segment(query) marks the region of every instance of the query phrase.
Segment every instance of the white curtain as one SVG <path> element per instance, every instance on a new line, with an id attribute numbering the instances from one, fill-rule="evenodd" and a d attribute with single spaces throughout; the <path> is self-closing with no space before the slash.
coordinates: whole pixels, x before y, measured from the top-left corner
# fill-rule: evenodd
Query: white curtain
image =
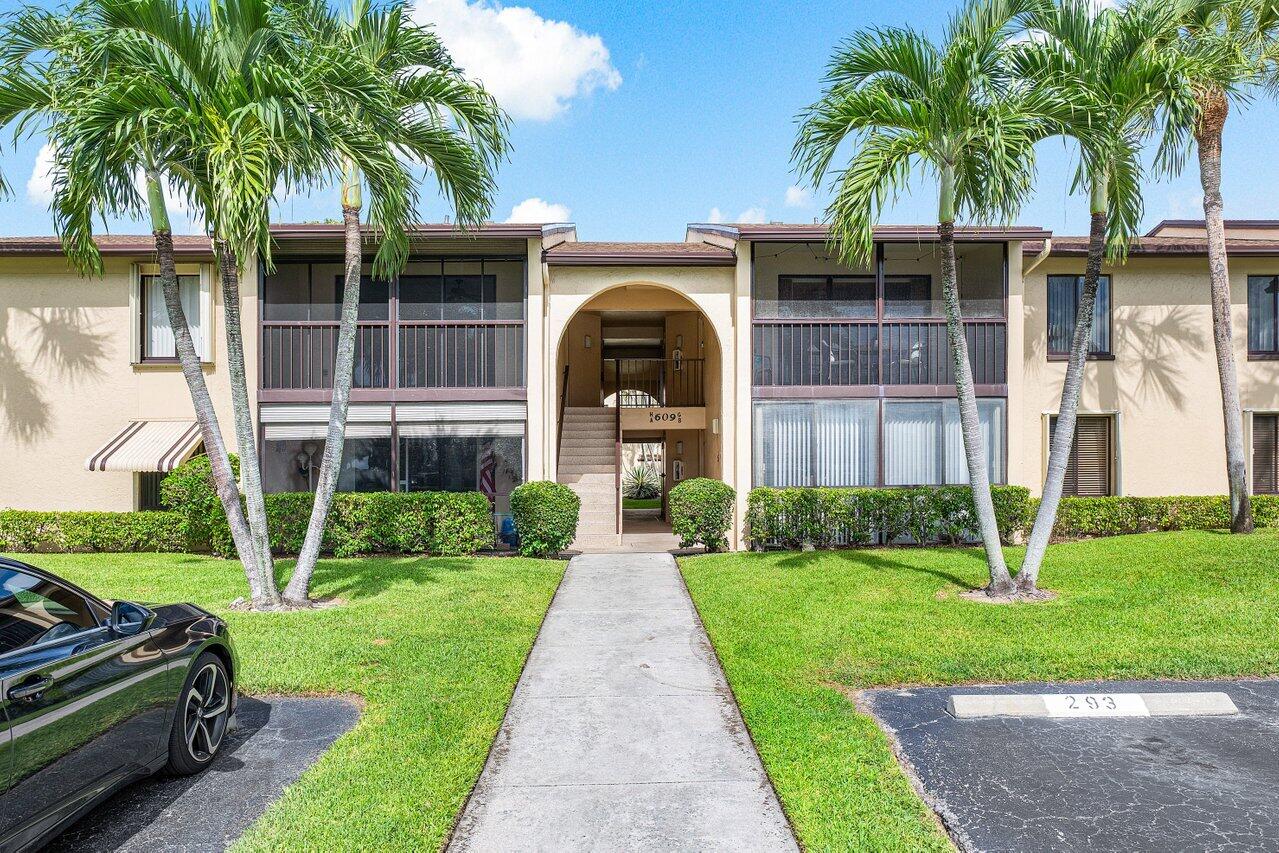
<path id="1" fill-rule="evenodd" d="M 876 479 L 877 447 L 877 402 L 851 401 L 756 402 L 754 408 L 754 484 L 774 487 L 873 485 Z"/>
<path id="2" fill-rule="evenodd" d="M 175 341 L 164 300 L 160 276 L 146 276 L 144 280 L 147 334 L 145 356 L 155 358 L 176 358 Z M 194 347 L 197 353 L 203 353 L 203 333 L 200 306 L 200 284 L 198 275 L 179 275 L 179 298 L 192 335 Z"/>

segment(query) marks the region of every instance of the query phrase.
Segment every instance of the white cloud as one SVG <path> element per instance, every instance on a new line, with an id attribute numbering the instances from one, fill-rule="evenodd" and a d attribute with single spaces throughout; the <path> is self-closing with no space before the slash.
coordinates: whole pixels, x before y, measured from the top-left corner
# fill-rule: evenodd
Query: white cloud
<path id="1" fill-rule="evenodd" d="M 767 221 L 765 208 L 757 206 L 752 206 L 742 211 L 734 218 L 727 221 L 733 224 L 761 224 Z M 705 222 L 713 224 L 721 224 L 726 222 L 726 218 L 719 207 L 712 207 Z"/>
<path id="2" fill-rule="evenodd" d="M 1167 193 L 1165 202 L 1166 218 L 1183 219 L 1203 219 L 1203 192 L 1190 189 L 1185 190 L 1171 190 Z"/>
<path id="3" fill-rule="evenodd" d="M 565 21 L 548 20 L 525 6 L 499 6 L 492 0 L 424 0 L 415 7 L 415 18 L 434 27 L 454 58 L 468 75 L 479 78 L 512 117 L 541 121 L 550 120 L 567 110 L 569 101 L 599 89 L 615 90 L 623 82 L 600 35 L 585 33 Z"/>
<path id="4" fill-rule="evenodd" d="M 570 221 L 571 209 L 565 205 L 557 203 L 551 203 L 537 197 L 531 197 L 515 205 L 505 222 L 512 223 L 558 223 Z"/>
<path id="5" fill-rule="evenodd" d="M 38 151 L 32 173 L 26 184 L 26 190 L 27 198 L 33 203 L 48 207 L 53 198 L 54 164 L 54 150 L 52 145 L 46 141 Z"/>
<path id="6" fill-rule="evenodd" d="M 812 193 L 807 189 L 797 185 L 791 185 L 786 191 L 784 201 L 785 206 L 789 208 L 801 208 L 810 206 L 812 202 Z"/>

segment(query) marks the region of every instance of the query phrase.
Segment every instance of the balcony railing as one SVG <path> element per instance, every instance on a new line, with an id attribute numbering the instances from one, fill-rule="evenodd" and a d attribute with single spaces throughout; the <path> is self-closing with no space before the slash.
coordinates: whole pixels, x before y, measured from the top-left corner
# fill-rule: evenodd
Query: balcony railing
<path id="1" fill-rule="evenodd" d="M 605 376 L 603 386 L 606 399 L 614 395 L 618 408 L 683 407 L 698 407 L 706 405 L 703 383 L 703 359 L 622 358 L 604 360 Z"/>
<path id="2" fill-rule="evenodd" d="M 399 321 L 395 333 L 390 322 L 364 322 L 357 325 L 353 387 L 358 389 L 517 388 L 524 385 L 524 326 L 521 320 L 472 322 L 432 321 Z M 261 388 L 265 391 L 320 391 L 332 389 L 339 326 L 336 322 L 314 321 L 263 322 L 261 349 Z M 393 356 L 391 342 L 395 343 L 397 351 Z"/>
<path id="3" fill-rule="evenodd" d="M 399 325 L 398 380 L 401 388 L 472 388 L 515 387 L 523 385 L 524 329 L 522 321 L 472 323 L 468 322 L 415 322 L 401 321 Z"/>
<path id="4" fill-rule="evenodd" d="M 333 374 L 339 326 L 336 322 L 291 321 L 287 323 L 264 323 L 262 327 L 262 360 L 261 387 L 265 390 L 327 390 L 333 388 Z M 383 323 L 362 323 L 357 326 L 353 383 L 354 388 L 388 388 L 389 324 Z"/>
<path id="5" fill-rule="evenodd" d="M 753 330 L 753 385 L 762 386 L 948 385 L 954 382 L 952 363 L 944 321 L 930 320 L 845 322 L 790 320 L 784 321 L 757 321 Z M 964 324 L 974 381 L 978 385 L 1000 385 L 1006 383 L 1006 323 L 1002 320 L 964 320 Z"/>

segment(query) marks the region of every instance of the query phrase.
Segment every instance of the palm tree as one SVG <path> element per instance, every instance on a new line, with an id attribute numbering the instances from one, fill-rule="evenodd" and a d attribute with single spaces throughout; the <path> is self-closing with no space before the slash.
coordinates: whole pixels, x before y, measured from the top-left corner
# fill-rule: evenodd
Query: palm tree
<path id="1" fill-rule="evenodd" d="M 279 601 L 273 577 L 264 567 L 241 505 L 234 473 L 179 296 L 166 191 L 173 188 L 193 202 L 201 195 L 189 153 L 191 125 L 199 121 L 200 95 L 219 54 L 202 16 L 163 0 L 90 0 L 62 13 L 27 8 L 9 21 L 0 47 L 8 71 L 0 83 L 0 122 L 16 124 L 19 133 L 42 127 L 55 151 L 53 217 L 69 258 L 85 273 L 101 273 L 101 260 L 93 236 L 93 219 L 99 216 L 145 216 L 152 224 L 163 296 L 175 339 L 175 349 L 188 387 L 217 492 L 247 576 L 254 607 L 270 607 Z M 139 174 L 145 187 L 140 193 L 134 180 Z"/>
<path id="2" fill-rule="evenodd" d="M 1243 434 L 1243 423 L 1236 370 L 1221 183 L 1223 132 L 1232 100 L 1242 104 L 1259 84 L 1273 82 L 1276 30 L 1279 26 L 1279 12 L 1273 0 L 1179 0 L 1176 5 L 1180 38 L 1173 44 L 1185 66 L 1185 77 L 1169 94 L 1184 86 L 1194 98 L 1194 110 L 1169 109 L 1160 159 L 1161 172 L 1179 173 L 1193 139 L 1198 156 L 1206 229 L 1214 342 L 1222 401 L 1232 533 L 1249 533 L 1254 529 Z"/>
<path id="3" fill-rule="evenodd" d="M 1041 501 L 1016 581 L 1020 594 L 1036 596 L 1038 575 L 1054 525 L 1071 448 L 1089 344 L 1103 255 L 1120 261 L 1141 217 L 1142 146 L 1153 130 L 1156 114 L 1176 73 L 1176 64 L 1165 48 L 1173 33 L 1174 14 L 1168 3 L 1138 0 L 1121 11 L 1106 8 L 1095 14 L 1090 0 L 1062 0 L 1057 4 L 1046 4 L 1023 19 L 1033 37 L 1015 46 L 1011 52 L 1013 68 L 1031 85 L 1056 92 L 1055 101 L 1065 106 L 1062 133 L 1077 142 L 1081 157 L 1075 186 L 1087 189 L 1090 213 L 1090 235 L 1083 285 L 1072 337 Z"/>
<path id="4" fill-rule="evenodd" d="M 334 143 L 341 159 L 340 196 L 345 239 L 345 275 L 329 422 L 308 530 L 284 598 L 293 607 L 308 602 L 310 582 L 321 547 L 327 513 L 337 484 L 352 382 L 363 254 L 361 220 L 365 185 L 370 195 L 370 223 L 382 242 L 373 263 L 373 275 L 387 279 L 400 271 L 407 257 L 407 232 L 417 203 L 416 184 L 405 161 L 425 166 L 435 175 L 441 193 L 452 203 L 459 226 L 481 223 L 491 210 L 495 167 L 506 152 L 507 118 L 479 83 L 467 79 L 430 29 L 413 24 L 402 2 L 377 9 L 364 0 L 353 0 L 347 19 L 338 19 L 322 0 L 300 0 L 289 5 L 280 27 L 290 34 L 294 64 L 311 83 L 310 95 L 321 117 L 334 129 Z"/>
<path id="5" fill-rule="evenodd" d="M 938 216 L 944 305 L 968 471 L 990 575 L 987 593 L 1002 596 L 1015 591 L 999 540 L 956 279 L 954 229 L 957 216 L 1011 220 L 1032 189 L 1035 142 L 1045 134 L 1049 103 L 1041 93 L 1018 84 L 1006 64 L 1006 42 L 1019 16 L 1032 10 L 1034 0 L 977 0 L 949 21 L 940 46 L 913 30 L 896 28 L 863 30 L 842 42 L 829 64 L 823 98 L 804 111 L 793 156 L 800 169 L 816 186 L 824 183 L 840 146 L 850 139 L 855 146 L 850 164 L 834 177 L 834 199 L 828 209 L 833 247 L 847 262 L 867 264 L 873 251 L 873 225 L 886 202 L 908 187 L 919 170 L 938 180 Z"/>

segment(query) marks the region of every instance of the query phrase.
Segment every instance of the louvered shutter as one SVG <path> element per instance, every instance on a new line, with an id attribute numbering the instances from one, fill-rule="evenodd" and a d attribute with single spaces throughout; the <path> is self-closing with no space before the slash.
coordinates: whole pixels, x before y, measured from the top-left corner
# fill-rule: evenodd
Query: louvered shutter
<path id="1" fill-rule="evenodd" d="M 1279 415 L 1254 415 L 1252 440 L 1253 446 L 1253 493 L 1272 494 L 1279 492 Z"/>
<path id="2" fill-rule="evenodd" d="M 1063 494 L 1081 496 L 1104 496 L 1112 494 L 1112 419 L 1107 416 L 1077 416 L 1072 452 L 1069 456 L 1063 486 Z M 1057 418 L 1053 417 L 1049 428 L 1055 432 Z"/>

